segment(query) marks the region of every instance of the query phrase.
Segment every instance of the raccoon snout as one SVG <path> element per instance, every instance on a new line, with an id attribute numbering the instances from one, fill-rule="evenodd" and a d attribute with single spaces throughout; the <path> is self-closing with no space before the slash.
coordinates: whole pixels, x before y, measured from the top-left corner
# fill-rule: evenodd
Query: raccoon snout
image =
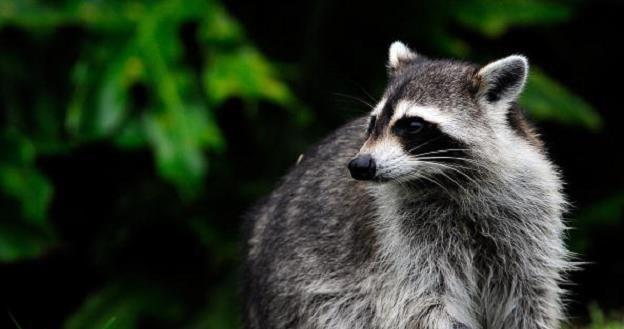
<path id="1" fill-rule="evenodd" d="M 349 162 L 348 167 L 353 178 L 359 180 L 370 180 L 375 177 L 376 169 L 376 164 L 374 160 L 370 154 L 364 154 L 356 157 Z"/>

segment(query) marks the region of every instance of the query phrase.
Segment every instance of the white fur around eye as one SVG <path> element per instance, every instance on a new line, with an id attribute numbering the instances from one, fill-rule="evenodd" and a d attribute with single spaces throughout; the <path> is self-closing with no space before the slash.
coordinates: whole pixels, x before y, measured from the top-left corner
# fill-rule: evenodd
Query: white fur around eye
<path id="1" fill-rule="evenodd" d="M 451 121 L 451 117 L 448 115 L 441 112 L 438 108 L 427 106 L 421 106 L 415 105 L 408 101 L 401 101 L 397 103 L 393 117 L 391 122 L 395 122 L 400 119 L 404 117 L 412 117 L 416 116 L 421 118 L 426 121 L 433 123 L 439 124 L 443 124 Z"/>

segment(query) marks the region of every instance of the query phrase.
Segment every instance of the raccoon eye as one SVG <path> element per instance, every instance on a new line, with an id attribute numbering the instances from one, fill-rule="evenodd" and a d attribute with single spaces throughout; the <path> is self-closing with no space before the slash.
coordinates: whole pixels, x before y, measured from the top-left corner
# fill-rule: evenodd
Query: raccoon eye
<path id="1" fill-rule="evenodd" d="M 422 118 L 418 117 L 409 117 L 400 120 L 396 123 L 395 128 L 396 133 L 402 135 L 413 135 L 417 134 L 422 131 L 426 124 Z"/>
<path id="2" fill-rule="evenodd" d="M 375 116 L 371 116 L 367 130 L 367 135 L 370 135 L 372 132 L 375 126 L 376 122 L 376 118 Z"/>

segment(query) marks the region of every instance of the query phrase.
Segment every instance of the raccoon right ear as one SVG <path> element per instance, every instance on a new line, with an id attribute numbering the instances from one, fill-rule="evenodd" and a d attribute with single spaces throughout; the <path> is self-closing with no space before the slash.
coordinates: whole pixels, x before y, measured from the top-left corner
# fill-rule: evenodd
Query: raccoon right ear
<path id="1" fill-rule="evenodd" d="M 524 87 L 528 73 L 529 66 L 526 57 L 519 55 L 512 55 L 488 64 L 479 70 L 476 76 L 477 86 L 477 98 L 482 104 L 497 107 L 502 106 L 506 108 L 510 103 L 514 102 L 522 91 Z"/>
<path id="2" fill-rule="evenodd" d="M 387 66 L 390 73 L 394 73 L 400 70 L 401 67 L 418 57 L 418 54 L 407 47 L 406 45 L 399 41 L 394 41 L 391 45 L 389 49 L 389 53 L 388 62 Z"/>

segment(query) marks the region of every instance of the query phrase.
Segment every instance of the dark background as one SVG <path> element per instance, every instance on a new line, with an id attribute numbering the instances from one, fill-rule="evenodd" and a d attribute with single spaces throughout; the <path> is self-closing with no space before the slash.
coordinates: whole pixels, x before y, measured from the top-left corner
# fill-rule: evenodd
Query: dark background
<path id="1" fill-rule="evenodd" d="M 384 88 L 387 49 L 392 41 L 401 40 L 428 57 L 450 57 L 482 63 L 515 53 L 528 55 L 533 71 L 521 103 L 536 122 L 552 158 L 562 171 L 571 203 L 569 245 L 586 264 L 571 276 L 570 327 L 623 328 L 624 303 L 624 260 L 622 253 L 624 198 L 622 106 L 621 15 L 624 3 L 617 1 L 383 1 L 183 1 L 4 1 L 0 3 L 0 328 L 240 328 L 238 285 L 239 226 L 242 214 L 270 188 L 308 146 L 349 119 L 366 113 Z"/>

